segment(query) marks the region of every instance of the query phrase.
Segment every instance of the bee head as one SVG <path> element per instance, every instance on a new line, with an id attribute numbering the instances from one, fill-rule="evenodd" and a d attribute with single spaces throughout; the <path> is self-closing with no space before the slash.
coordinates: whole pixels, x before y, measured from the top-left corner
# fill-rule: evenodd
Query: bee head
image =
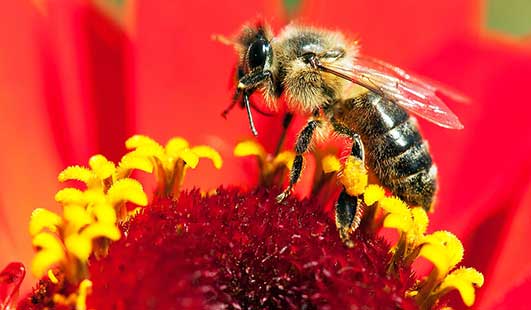
<path id="1" fill-rule="evenodd" d="M 240 66 L 244 74 L 257 70 L 269 70 L 273 62 L 273 50 L 270 41 L 272 37 L 271 31 L 268 26 L 262 23 L 258 23 L 254 25 L 248 25 L 243 28 L 238 39 L 237 49 L 240 55 Z"/>

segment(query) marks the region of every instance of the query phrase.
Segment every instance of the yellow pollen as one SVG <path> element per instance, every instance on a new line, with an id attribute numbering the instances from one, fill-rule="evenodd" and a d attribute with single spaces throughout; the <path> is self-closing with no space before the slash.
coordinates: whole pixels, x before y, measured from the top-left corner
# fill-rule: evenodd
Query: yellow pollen
<path id="1" fill-rule="evenodd" d="M 342 172 L 339 177 L 340 182 L 344 185 L 347 193 L 351 196 L 357 196 L 361 195 L 364 191 L 368 183 L 368 175 L 363 162 L 360 160 L 350 155 L 345 162 Z"/>
<path id="2" fill-rule="evenodd" d="M 380 186 L 375 184 L 371 184 L 366 187 L 366 188 L 364 192 L 364 200 L 367 205 L 370 206 L 372 205 L 383 198 L 384 198 L 385 194 L 385 190 Z"/>
<path id="3" fill-rule="evenodd" d="M 53 272 L 52 269 L 49 269 L 47 275 L 48 273 L 48 277 L 53 284 L 55 284 L 59 283 L 59 281 Z"/>
<path id="4" fill-rule="evenodd" d="M 322 160 L 322 168 L 325 173 L 330 173 L 339 171 L 341 168 L 341 164 L 339 160 L 336 156 L 330 154 L 325 156 Z"/>
<path id="5" fill-rule="evenodd" d="M 260 179 L 262 185 L 270 185 L 277 174 L 279 172 L 284 168 L 291 170 L 295 156 L 294 151 L 283 151 L 275 156 L 268 154 L 260 144 L 252 140 L 244 140 L 236 145 L 233 152 L 235 156 L 240 157 L 255 156 L 258 162 L 260 169 Z"/>

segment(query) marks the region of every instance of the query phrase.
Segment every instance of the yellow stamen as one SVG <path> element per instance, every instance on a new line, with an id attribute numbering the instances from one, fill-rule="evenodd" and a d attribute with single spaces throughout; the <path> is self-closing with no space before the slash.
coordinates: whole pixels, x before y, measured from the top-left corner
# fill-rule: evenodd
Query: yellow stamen
<path id="1" fill-rule="evenodd" d="M 63 221 L 60 216 L 50 211 L 41 208 L 37 208 L 32 212 L 29 227 L 29 231 L 31 236 L 35 236 L 43 230 L 46 229 L 53 233 L 57 232 L 58 227 L 62 225 Z"/>
<path id="2" fill-rule="evenodd" d="M 86 262 L 91 254 L 92 248 L 92 240 L 84 237 L 78 234 L 72 234 L 67 236 L 64 241 L 66 249 L 81 261 Z"/>
<path id="3" fill-rule="evenodd" d="M 104 223 L 107 224 L 112 224 L 114 225 L 117 221 L 117 217 L 116 212 L 112 205 L 111 205 L 107 203 L 96 204 L 92 209 L 92 211 L 98 222 Z"/>
<path id="4" fill-rule="evenodd" d="M 216 169 L 220 169 L 222 165 L 223 161 L 220 155 L 217 151 L 210 147 L 208 146 L 202 145 L 200 146 L 196 146 L 191 149 L 192 152 L 196 154 L 199 158 L 205 158 L 210 159 L 213 163 Z"/>
<path id="5" fill-rule="evenodd" d="M 385 196 L 385 190 L 380 186 L 375 184 L 371 184 L 366 187 L 366 188 L 364 192 L 364 199 L 365 203 L 369 206 L 384 198 Z"/>
<path id="6" fill-rule="evenodd" d="M 140 167 L 145 170 L 151 170 L 155 167 L 156 177 L 158 184 L 158 188 L 157 193 L 167 195 L 173 194 L 174 197 L 178 197 L 179 193 L 187 168 L 196 168 L 200 158 L 207 158 L 211 160 L 216 168 L 221 168 L 222 164 L 222 159 L 219 153 L 210 147 L 202 145 L 190 148 L 188 142 L 184 139 L 179 137 L 175 137 L 169 140 L 165 148 L 152 139 L 148 137 L 140 135 L 136 135 L 126 140 L 126 147 L 133 150 L 125 155 L 120 166 L 119 175 L 128 175 L 132 167 Z"/>
<path id="7" fill-rule="evenodd" d="M 93 155 L 89 160 L 89 165 L 94 173 L 96 174 L 98 178 L 102 180 L 106 179 L 111 176 L 112 176 L 115 171 L 116 168 L 114 164 L 102 155 Z"/>
<path id="8" fill-rule="evenodd" d="M 93 218 L 91 215 L 83 206 L 74 204 L 64 206 L 63 210 L 63 214 L 64 218 L 68 223 L 65 233 L 67 235 L 71 233 L 77 233 L 80 229 L 93 222 Z"/>
<path id="9" fill-rule="evenodd" d="M 48 277 L 53 284 L 55 284 L 59 283 L 59 281 L 53 272 L 53 270 L 51 269 L 49 269 L 47 275 L 48 273 Z"/>
<path id="10" fill-rule="evenodd" d="M 86 204 L 84 194 L 81 190 L 74 188 L 65 188 L 58 191 L 55 196 L 55 200 L 60 203 L 63 204 Z"/>
<path id="11" fill-rule="evenodd" d="M 243 157 L 255 155 L 264 160 L 267 158 L 267 154 L 263 147 L 261 145 L 254 141 L 250 140 L 246 140 L 237 144 L 234 150 L 234 155 L 238 157 Z"/>
<path id="12" fill-rule="evenodd" d="M 142 135 L 135 135 L 126 140 L 125 144 L 127 149 L 136 149 L 142 147 L 148 147 L 154 149 L 159 149 L 158 153 L 163 154 L 164 152 L 161 145 L 159 143 L 152 139 L 146 136 Z"/>
<path id="13" fill-rule="evenodd" d="M 419 255 L 420 256 L 424 257 L 433 263 L 437 271 L 438 277 L 440 279 L 447 275 L 446 274 L 462 260 L 464 252 L 464 249 L 459 239 L 452 233 L 445 231 L 437 231 L 430 235 L 425 236 L 422 241 L 421 249 Z"/>
<path id="14" fill-rule="evenodd" d="M 326 173 L 336 172 L 341 169 L 341 164 L 339 160 L 336 156 L 332 155 L 326 155 L 322 160 L 322 168 L 325 174 Z"/>
<path id="15" fill-rule="evenodd" d="M 187 148 L 182 150 L 171 159 L 167 168 L 167 170 L 171 170 L 174 165 L 175 161 L 181 159 L 186 163 L 186 165 L 193 169 L 195 169 L 197 166 L 199 162 L 200 156 L 199 158 L 198 154 Z"/>
<path id="16" fill-rule="evenodd" d="M 410 210 L 412 218 L 412 225 L 411 229 L 407 233 L 408 243 L 413 247 L 417 246 L 421 239 L 423 238 L 429 224 L 429 220 L 426 211 L 420 207 L 416 207 Z"/>
<path id="17" fill-rule="evenodd" d="M 120 203 L 129 201 L 135 204 L 142 206 L 146 206 L 148 202 L 147 196 L 144 192 L 141 184 L 137 181 L 129 178 L 125 178 L 117 181 L 110 187 L 107 194 L 109 201 L 112 205 L 116 205 Z"/>
<path id="18" fill-rule="evenodd" d="M 60 182 L 64 182 L 74 180 L 80 181 L 86 184 L 88 188 L 96 188 L 101 185 L 100 181 L 95 173 L 89 169 L 85 167 L 79 166 L 70 166 L 65 169 L 59 174 L 58 179 Z"/>
<path id="19" fill-rule="evenodd" d="M 92 288 L 92 283 L 90 280 L 86 279 L 80 283 L 76 300 L 76 310 L 86 310 L 86 301 L 87 297 L 90 293 Z"/>
<path id="20" fill-rule="evenodd" d="M 291 170 L 295 156 L 294 152 L 290 151 L 285 151 L 281 152 L 273 159 L 272 164 L 272 169 L 276 169 L 277 167 L 284 166 L 288 168 L 288 170 Z"/>
<path id="21" fill-rule="evenodd" d="M 172 137 L 167 143 L 165 147 L 166 153 L 167 154 L 171 156 L 177 155 L 181 150 L 189 148 L 189 144 L 184 138 L 178 137 Z"/>
<path id="22" fill-rule="evenodd" d="M 122 157 L 117 170 L 117 178 L 121 178 L 129 176 L 132 170 L 138 170 L 143 171 L 149 173 L 153 173 L 153 163 L 147 158 L 140 156 L 138 156 L 137 152 L 134 151 L 127 154 Z"/>
<path id="23" fill-rule="evenodd" d="M 34 258 L 32 262 L 32 271 L 35 276 L 40 278 L 45 275 L 51 266 L 61 263 L 65 258 L 65 254 L 61 242 L 53 234 L 46 232 L 42 232 L 33 237 L 32 241 L 33 247 L 37 249 L 37 253 Z"/>
<path id="24" fill-rule="evenodd" d="M 452 272 L 447 276 L 445 278 L 435 293 L 438 295 L 442 295 L 449 291 L 456 288 L 459 292 L 465 305 L 470 307 L 474 304 L 475 298 L 475 288 L 482 286 L 484 282 L 484 278 L 482 274 L 473 268 L 462 268 L 457 269 Z"/>
<path id="25" fill-rule="evenodd" d="M 96 238 L 105 237 L 111 240 L 115 241 L 120 239 L 121 234 L 119 229 L 114 225 L 107 223 L 102 223 L 98 222 L 89 226 L 81 232 L 82 237 L 86 238 L 91 240 Z"/>
<path id="26" fill-rule="evenodd" d="M 406 232 L 410 230 L 413 223 L 410 210 L 404 202 L 398 198 L 394 197 L 385 197 L 380 200 L 378 205 L 387 213 L 384 219 L 384 227 L 390 228 L 394 228 L 402 232 Z"/>

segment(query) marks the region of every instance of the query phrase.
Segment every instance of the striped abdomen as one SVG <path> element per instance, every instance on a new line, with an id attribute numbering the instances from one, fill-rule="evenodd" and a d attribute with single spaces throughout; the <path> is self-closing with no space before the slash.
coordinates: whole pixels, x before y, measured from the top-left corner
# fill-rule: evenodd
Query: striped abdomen
<path id="1" fill-rule="evenodd" d="M 382 184 L 410 205 L 417 205 L 429 210 L 433 201 L 437 186 L 436 179 L 437 173 L 426 143 L 421 136 L 415 122 L 404 109 L 390 101 L 376 94 L 366 93 L 355 98 L 336 103 L 334 107 L 334 117 L 340 122 L 360 135 L 365 148 L 366 163 Z"/>

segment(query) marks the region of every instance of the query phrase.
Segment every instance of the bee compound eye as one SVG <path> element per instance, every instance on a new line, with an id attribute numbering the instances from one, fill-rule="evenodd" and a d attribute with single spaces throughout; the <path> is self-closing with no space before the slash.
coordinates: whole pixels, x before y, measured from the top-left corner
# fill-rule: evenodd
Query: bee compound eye
<path id="1" fill-rule="evenodd" d="M 259 67 L 264 66 L 271 49 L 270 43 L 263 39 L 259 39 L 250 44 L 248 51 L 248 60 L 249 68 L 252 69 Z"/>

